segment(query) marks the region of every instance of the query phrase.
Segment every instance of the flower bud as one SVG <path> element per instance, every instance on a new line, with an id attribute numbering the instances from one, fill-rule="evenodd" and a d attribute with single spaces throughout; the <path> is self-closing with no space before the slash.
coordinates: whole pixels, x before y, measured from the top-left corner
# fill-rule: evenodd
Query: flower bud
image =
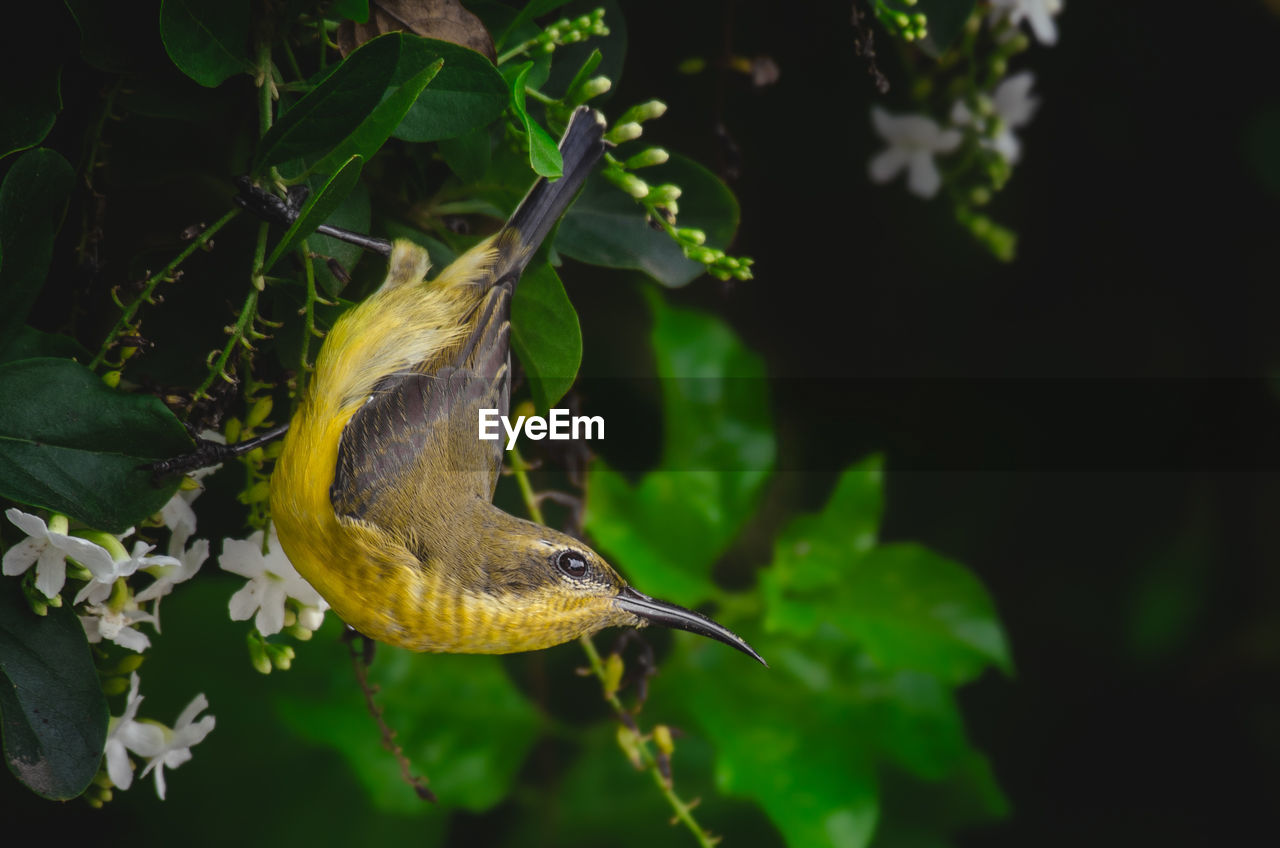
<path id="1" fill-rule="evenodd" d="M 612 86 L 611 80 L 607 77 L 603 76 L 598 76 L 583 83 L 579 90 L 578 99 L 584 101 L 603 94 L 609 91 Z"/>
<path id="2" fill-rule="evenodd" d="M 643 130 L 640 124 L 634 121 L 620 124 L 612 128 L 605 135 L 605 139 L 610 142 L 617 144 L 632 140 L 641 136 Z"/>
<path id="3" fill-rule="evenodd" d="M 256 427 L 265 421 L 272 411 L 273 401 L 272 397 L 268 395 L 260 398 L 255 401 L 250 409 L 245 422 L 245 426 L 251 429 Z"/>
<path id="4" fill-rule="evenodd" d="M 664 164 L 670 159 L 668 152 L 661 148 L 651 147 L 627 159 L 624 166 L 631 170 Z"/>
<path id="5" fill-rule="evenodd" d="M 651 188 L 648 198 L 654 202 L 660 204 L 667 204 L 676 200 L 682 195 L 682 191 L 678 186 L 671 184 L 663 184 L 658 186 Z"/>
<path id="6" fill-rule="evenodd" d="M 677 236 L 682 240 L 700 246 L 704 244 L 706 240 L 706 235 L 704 231 L 696 228 L 680 228 L 676 230 Z"/>

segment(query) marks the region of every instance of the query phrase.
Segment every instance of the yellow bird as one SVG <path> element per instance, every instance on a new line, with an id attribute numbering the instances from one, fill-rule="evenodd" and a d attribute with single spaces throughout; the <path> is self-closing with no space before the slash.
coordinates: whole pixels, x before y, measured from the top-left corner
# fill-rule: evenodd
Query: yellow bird
<path id="1" fill-rule="evenodd" d="M 527 262 L 562 215 L 604 150 L 602 118 L 584 106 L 576 111 L 559 145 L 565 163 L 561 179 L 537 181 L 503 228 L 461 256 L 429 283 L 427 253 L 406 239 L 391 246 L 387 279 L 373 295 L 341 316 L 324 341 L 314 374 L 291 424 L 271 481 L 271 508 L 281 545 L 294 565 L 348 625 L 369 638 L 418 651 L 470 653 L 509 653 L 550 647 L 609 626 L 665 625 L 709 636 L 765 662 L 745 641 L 708 617 L 635 591 L 595 551 L 569 535 L 507 514 L 491 503 L 503 460 L 502 441 L 479 440 L 479 409 L 509 409 L 509 312 L 512 293 Z"/>

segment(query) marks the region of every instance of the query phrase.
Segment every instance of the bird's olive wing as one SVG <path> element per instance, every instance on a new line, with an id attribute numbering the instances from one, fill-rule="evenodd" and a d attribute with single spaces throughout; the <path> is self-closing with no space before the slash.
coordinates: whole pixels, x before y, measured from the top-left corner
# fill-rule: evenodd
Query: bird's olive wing
<path id="1" fill-rule="evenodd" d="M 345 427 L 339 446 L 335 475 L 329 494 L 336 513 L 385 525 L 407 520 L 419 509 L 448 508 L 441 500 L 447 474 L 450 497 L 474 496 L 491 499 L 503 462 L 503 441 L 478 439 L 479 410 L 496 408 L 502 416 L 508 413 L 510 384 L 509 347 L 509 309 L 512 284 L 493 286 L 477 307 L 473 331 L 455 348 L 409 372 L 390 375 L 377 383 L 371 396 Z"/>

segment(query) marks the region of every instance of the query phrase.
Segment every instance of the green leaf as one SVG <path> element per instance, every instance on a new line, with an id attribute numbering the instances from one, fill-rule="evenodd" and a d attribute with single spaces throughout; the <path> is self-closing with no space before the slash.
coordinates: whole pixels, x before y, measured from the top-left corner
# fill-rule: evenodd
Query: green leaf
<path id="1" fill-rule="evenodd" d="M 354 154 L 325 183 L 321 189 L 311 195 L 303 206 L 298 216 L 266 259 L 263 266 L 265 272 L 270 270 L 280 258 L 292 250 L 330 217 L 352 192 L 358 182 L 364 159 L 358 154 Z"/>
<path id="2" fill-rule="evenodd" d="M 50 149 L 36 149 L 25 153 L 13 163 L 0 186 L 0 243 L 3 247 L 3 264 L 0 268 L 0 339 L 10 339 L 25 322 L 27 315 L 47 276 L 54 244 L 75 179 L 73 169 L 61 155 Z"/>
<path id="3" fill-rule="evenodd" d="M 699 312 L 668 307 L 656 294 L 649 300 L 654 313 L 653 343 L 662 387 L 664 427 L 663 455 L 659 466 L 633 486 L 599 459 L 592 465 L 584 527 L 604 551 L 631 576 L 643 591 L 691 606 L 715 594 L 710 569 L 753 511 L 774 459 L 775 451 L 763 363 L 718 318 Z"/>
<path id="4" fill-rule="evenodd" d="M 454 138 L 442 139 L 439 144 L 439 151 L 448 166 L 461 181 L 471 183 L 479 181 L 488 169 L 491 156 L 491 141 L 488 127 L 478 127 L 465 134 Z"/>
<path id="5" fill-rule="evenodd" d="M 400 58 L 402 44 L 407 37 L 399 33 L 389 33 L 370 40 L 353 52 L 334 70 L 279 118 L 261 140 L 253 169 L 255 173 L 270 165 L 331 150 L 353 134 L 377 109 L 393 80 Z"/>
<path id="6" fill-rule="evenodd" d="M 379 686 L 378 703 L 397 732 L 396 741 L 416 767 L 430 777 L 430 786 L 444 803 L 475 811 L 487 810 L 506 798 L 528 751 L 532 747 L 540 721 L 536 710 L 510 681 L 497 657 L 417 654 L 382 646 L 370 673 L 371 682 Z M 327 697 L 277 698 L 277 710 L 283 722 L 304 739 L 333 748 L 343 755 L 376 804 L 389 813 L 421 813 L 423 802 L 405 785 L 395 759 L 377 742 L 377 729 L 359 692 L 350 683 L 350 667 L 338 665 L 331 668 Z"/>
<path id="7" fill-rule="evenodd" d="M 921 48 L 929 55 L 936 58 L 946 51 L 960 34 L 966 22 L 973 13 L 977 0 L 920 0 L 912 12 L 927 15 L 927 35 L 920 43 Z"/>
<path id="8" fill-rule="evenodd" d="M 253 71 L 248 54 L 250 31 L 250 5 L 248 0 L 163 0 L 160 11 L 160 32 L 166 51 L 174 63 L 182 72 L 201 85 L 212 89 L 236 73 Z"/>
<path id="9" fill-rule="evenodd" d="M 533 62 L 526 62 L 512 69 L 511 85 L 512 107 L 524 127 L 528 143 L 530 165 L 537 175 L 558 179 L 563 173 L 563 160 L 554 138 L 527 113 L 525 101 L 526 97 L 525 90 L 526 81 L 533 66 Z"/>
<path id="10" fill-rule="evenodd" d="M 582 357 L 582 339 L 578 317 L 555 270 L 548 264 L 540 264 L 525 272 L 516 288 L 511 307 L 511 343 L 526 373 L 535 405 L 542 415 L 560 400 L 574 383 Z"/>
<path id="11" fill-rule="evenodd" d="M 0 725 L 6 762 L 12 773 L 36 794 L 53 801 L 75 798 L 87 788 L 97 771 L 104 752 L 108 721 L 107 707 L 84 630 L 69 605 L 48 609 L 46 616 L 37 616 L 27 608 L 16 582 L 6 581 L 0 585 Z"/>
<path id="12" fill-rule="evenodd" d="M 704 272 L 704 266 L 686 258 L 681 248 L 665 232 L 657 231 L 646 222 L 644 208 L 598 173 L 593 174 L 560 225 L 555 245 L 559 252 L 588 264 L 640 270 L 668 287 L 684 286 Z M 731 243 L 739 221 L 739 208 L 733 195 L 719 179 L 700 165 L 685 157 L 673 154 L 667 164 L 644 169 L 640 174 L 648 184 L 672 183 L 682 188 L 678 226 L 696 228 L 705 231 L 708 245 L 724 249 Z"/>
<path id="13" fill-rule="evenodd" d="M 820 614 L 851 636 L 881 668 L 922 671 L 954 684 L 974 679 L 990 663 L 1009 674 L 1013 671 L 1007 643 L 991 600 L 982 584 L 963 566 L 916 544 L 900 543 L 880 546 L 846 568 L 835 592 L 826 592 L 815 602 Z"/>
<path id="14" fill-rule="evenodd" d="M 394 89 L 352 133 L 311 168 L 315 172 L 326 173 L 349 161 L 351 156 L 362 156 L 366 161 L 379 150 L 423 91 L 441 70 L 445 59 L 441 58 L 431 63 Z M 401 68 L 405 63 L 406 57 L 402 57 Z"/>
<path id="15" fill-rule="evenodd" d="M 348 19 L 358 23 L 366 23 L 370 13 L 368 0 L 334 0 L 329 9 L 330 14 Z"/>
<path id="16" fill-rule="evenodd" d="M 40 143 L 52 128 L 61 105 L 60 80 L 60 68 L 49 68 L 43 70 L 32 78 L 23 79 L 23 84 L 10 86 L 5 97 L 0 103 L 0 158 Z"/>
<path id="17" fill-rule="evenodd" d="M 59 334 L 42 332 L 28 326 L 17 327 L 7 339 L 0 339 L 0 363 L 40 357 L 59 357 L 86 361 L 94 355 L 71 337 Z"/>
<path id="18" fill-rule="evenodd" d="M 392 135 L 411 142 L 425 142 L 456 138 L 488 125 L 499 117 L 511 99 L 506 82 L 489 60 L 479 53 L 446 41 L 406 36 L 404 62 L 420 63 L 420 67 L 440 59 L 445 61 L 439 74 L 410 108 Z M 396 75 L 396 81 L 407 75 L 401 68 Z"/>
<path id="19" fill-rule="evenodd" d="M 716 783 L 721 792 L 753 798 L 766 812 L 790 845 L 865 848 L 873 835 L 879 816 L 879 790 L 870 746 L 868 715 L 844 702 L 814 697 L 801 687 L 778 681 L 771 671 L 740 665 L 741 657 L 719 645 L 682 638 L 675 660 L 664 665 L 664 674 L 655 680 L 652 697 L 656 703 L 678 702 L 695 717 L 699 733 L 714 742 Z M 766 656 L 774 653 L 766 646 L 761 646 Z"/>
<path id="20" fill-rule="evenodd" d="M 102 531 L 121 532 L 159 511 L 176 489 L 178 479 L 156 488 L 143 464 L 189 451 L 193 445 L 181 424 L 156 397 L 126 393 L 109 388 L 87 368 L 67 359 L 27 359 L 0 366 L 0 394 L 7 402 L 0 405 L 0 495 L 25 504 L 64 513 Z"/>
<path id="21" fill-rule="evenodd" d="M 363 182 L 357 182 L 354 188 L 334 211 L 324 221 L 328 225 L 356 232 L 368 233 L 371 226 L 371 209 L 368 189 Z M 315 254 L 336 261 L 348 275 L 354 273 L 358 264 L 365 255 L 365 251 L 358 246 L 324 235 L 313 233 L 307 237 L 308 248 Z M 332 299 L 338 296 L 346 284 L 334 275 L 325 261 L 315 263 L 317 282 L 328 298 Z M 314 191 L 319 191 L 328 180 L 321 181 L 313 175 L 307 181 Z M 374 257 L 375 261 L 381 257 Z"/>

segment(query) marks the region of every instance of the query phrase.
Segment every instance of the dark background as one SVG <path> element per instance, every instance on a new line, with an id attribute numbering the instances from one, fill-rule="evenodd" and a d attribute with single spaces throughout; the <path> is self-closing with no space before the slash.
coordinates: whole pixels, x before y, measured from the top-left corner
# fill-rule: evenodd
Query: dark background
<path id="1" fill-rule="evenodd" d="M 865 164 L 881 144 L 870 130 L 870 104 L 909 111 L 894 45 L 880 33 L 881 66 L 894 88 L 881 98 L 855 50 L 848 3 L 650 1 L 626 5 L 630 44 L 625 74 L 609 108 L 657 96 L 672 107 L 645 135 L 729 175 L 743 210 L 736 251 L 756 258 L 754 281 L 726 286 L 704 277 L 671 297 L 724 314 L 768 364 L 781 453 L 764 516 L 722 564 L 727 579 L 750 579 L 748 566 L 767 562 L 774 532 L 797 511 L 823 504 L 838 471 L 874 450 L 887 457 L 886 538 L 920 541 L 973 568 L 992 593 L 1012 641 L 1017 677 L 989 676 L 961 692 L 966 718 L 1014 806 L 1010 820 L 962 835 L 963 846 L 1229 844 L 1270 826 L 1280 789 L 1280 585 L 1275 522 L 1280 496 L 1276 442 L 1277 268 L 1280 249 L 1280 3 L 1066 3 L 1056 47 L 1032 46 L 1012 67 L 1033 69 L 1041 107 L 1023 139 L 1023 160 L 989 212 L 1021 234 L 1017 261 L 1000 265 L 955 224 L 945 201 L 922 202 L 895 184 L 870 185 Z M 644 350 L 639 290 L 599 284 L 589 267 L 566 265 L 565 284 L 582 314 L 615 314 L 617 323 L 585 322 L 585 373 L 607 373 L 620 335 Z M 777 84 L 760 89 L 715 66 L 725 54 L 772 57 L 781 71 Z M 166 226 L 210 214 L 171 184 L 130 201 L 163 204 Z M 68 115 L 99 97 L 91 74 L 71 68 L 63 78 Z M 693 55 L 706 58 L 712 70 L 685 77 L 675 64 Z M 65 142 L 84 130 L 60 124 L 51 143 Z M 204 152 L 211 161 L 234 162 L 244 151 Z"/>
<path id="2" fill-rule="evenodd" d="M 973 736 L 988 753 L 1015 810 L 1009 822 L 964 834 L 962 845 L 1207 844 L 1240 839 L 1267 825 L 1280 791 L 1280 576 L 1275 525 L 1280 489 L 1276 463 L 1277 263 L 1280 253 L 1280 8 L 1275 4 L 1075 3 L 1060 15 L 1057 46 L 1034 45 L 1011 65 L 1034 70 L 1040 110 L 1023 133 L 1023 160 L 990 211 L 1021 234 L 1017 261 L 997 264 L 952 221 L 946 201 L 921 202 L 898 183 L 873 186 L 865 163 L 880 146 L 869 125 L 870 104 L 909 111 L 904 84 L 880 98 L 854 49 L 848 4 L 649 3 L 629 16 L 630 52 L 619 103 L 657 95 L 672 105 L 654 139 L 709 163 L 736 164 L 742 223 L 736 249 L 756 258 L 756 280 L 724 289 L 704 279 L 675 298 L 725 312 L 778 378 L 774 402 L 782 433 L 780 466 L 770 503 L 818 505 L 838 468 L 875 449 L 887 454 L 887 538 L 920 540 L 974 568 L 992 592 L 1012 640 L 1018 672 L 1013 680 L 990 675 L 961 694 Z M 735 55 L 772 57 L 781 71 L 777 84 L 759 90 L 735 74 L 678 75 L 674 62 L 701 55 L 714 64 L 726 46 Z M 894 46 L 881 37 L 881 65 L 892 84 L 900 80 Z M 739 148 L 732 156 L 714 130 L 718 118 Z M 574 302 L 592 295 L 569 277 Z"/>

